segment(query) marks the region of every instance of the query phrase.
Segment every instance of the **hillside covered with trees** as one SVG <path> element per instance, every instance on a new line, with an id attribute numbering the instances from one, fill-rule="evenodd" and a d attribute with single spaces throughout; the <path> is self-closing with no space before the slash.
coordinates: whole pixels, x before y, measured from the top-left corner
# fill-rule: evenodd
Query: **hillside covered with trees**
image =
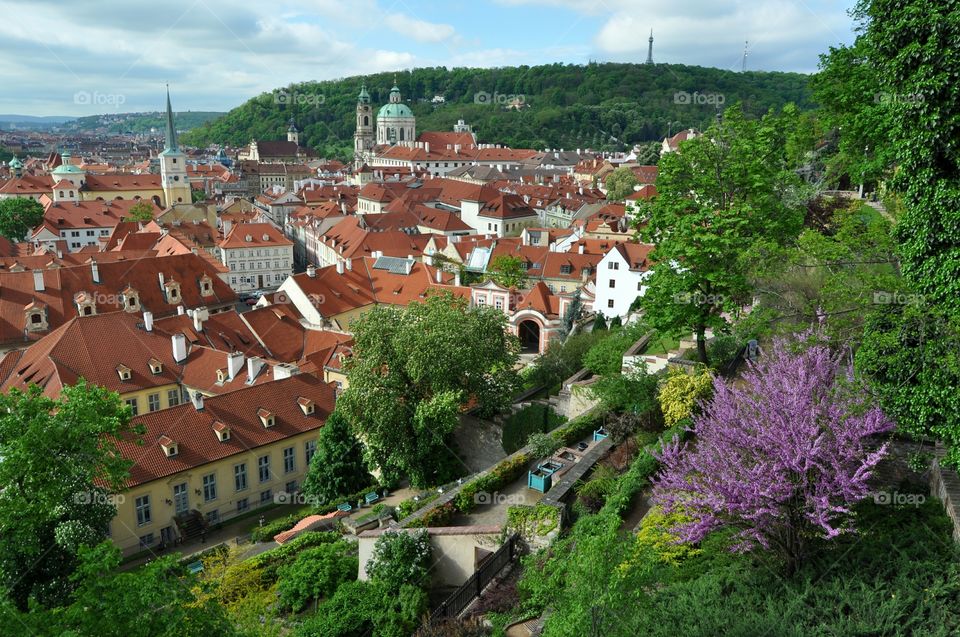
<path id="1" fill-rule="evenodd" d="M 388 73 L 290 85 L 255 97 L 223 116 L 183 136 L 185 142 L 201 146 L 212 144 L 244 144 L 253 139 L 284 139 L 289 119 L 293 118 L 301 132 L 301 142 L 326 156 L 345 158 L 352 154 L 356 98 L 362 83 L 366 83 L 375 109 L 386 102 L 394 80 L 418 119 L 418 130 L 449 130 L 461 118 L 470 123 L 482 142 L 503 143 L 514 147 L 624 149 L 641 142 L 658 140 L 670 133 L 689 127 L 704 128 L 722 108 L 742 101 L 746 115 L 755 116 L 793 101 L 803 110 L 814 107 L 807 75 L 777 72 L 740 72 L 692 66 L 606 63 L 583 65 L 550 65 L 484 69 L 470 68 L 424 68 L 396 74 Z M 512 99 L 524 106 L 518 110 L 507 108 Z M 433 102 L 440 95 L 444 102 Z"/>

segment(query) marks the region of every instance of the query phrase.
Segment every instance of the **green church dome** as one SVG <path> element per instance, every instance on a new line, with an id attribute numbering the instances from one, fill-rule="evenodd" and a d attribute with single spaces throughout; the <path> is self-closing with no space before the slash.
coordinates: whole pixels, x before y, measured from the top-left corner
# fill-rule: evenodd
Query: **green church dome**
<path id="1" fill-rule="evenodd" d="M 378 118 L 413 118 L 414 115 L 410 108 L 401 103 L 387 103 L 378 110 Z"/>

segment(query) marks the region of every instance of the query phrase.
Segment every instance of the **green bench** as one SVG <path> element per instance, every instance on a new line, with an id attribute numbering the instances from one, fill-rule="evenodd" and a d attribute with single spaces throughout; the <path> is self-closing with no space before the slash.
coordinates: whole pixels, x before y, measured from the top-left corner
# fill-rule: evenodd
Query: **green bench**
<path id="1" fill-rule="evenodd" d="M 380 497 L 376 492 L 373 492 L 366 494 L 365 499 L 366 505 L 370 505 L 378 501 Z"/>
<path id="2" fill-rule="evenodd" d="M 203 571 L 203 566 L 202 562 L 198 560 L 187 565 L 187 569 L 191 574 L 195 575 Z"/>
<path id="3" fill-rule="evenodd" d="M 337 510 L 344 512 L 350 512 L 353 508 L 351 504 L 345 502 L 337 506 Z"/>

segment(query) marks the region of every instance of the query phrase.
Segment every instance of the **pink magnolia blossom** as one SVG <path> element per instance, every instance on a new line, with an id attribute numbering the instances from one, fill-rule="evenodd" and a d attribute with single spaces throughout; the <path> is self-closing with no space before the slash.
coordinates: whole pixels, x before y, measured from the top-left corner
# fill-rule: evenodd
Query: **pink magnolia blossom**
<path id="1" fill-rule="evenodd" d="M 886 443 L 872 452 L 869 437 L 892 430 L 894 424 L 879 408 L 868 403 L 868 397 L 850 387 L 852 373 L 828 347 L 817 344 L 796 353 L 798 342 L 780 340 L 735 383 L 717 379 L 714 384 L 714 396 L 693 424 L 694 439 L 681 447 L 676 439 L 658 456 L 663 468 L 654 482 L 654 500 L 669 512 L 681 512 L 692 520 L 675 530 L 682 542 L 700 542 L 709 532 L 722 527 L 737 528 L 735 551 L 748 551 L 758 546 L 778 552 L 786 561 L 788 573 L 794 571 L 806 554 L 811 538 L 831 538 L 854 530 L 849 507 L 867 496 L 870 473 L 886 452 Z"/>

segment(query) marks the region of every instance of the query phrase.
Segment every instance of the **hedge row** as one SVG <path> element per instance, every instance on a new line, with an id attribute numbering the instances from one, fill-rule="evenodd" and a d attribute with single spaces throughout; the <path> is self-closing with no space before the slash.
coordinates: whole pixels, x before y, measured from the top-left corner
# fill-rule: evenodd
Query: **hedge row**
<path id="1" fill-rule="evenodd" d="M 616 490 L 608 496 L 600 513 L 612 513 L 619 517 L 626 510 L 635 494 L 639 492 L 650 484 L 650 479 L 660 466 L 654 455 L 662 448 L 663 444 L 671 441 L 675 437 L 679 437 L 682 441 L 688 433 L 689 421 L 682 421 L 662 433 L 656 443 L 641 449 L 628 470 L 617 480 Z"/>
<path id="2" fill-rule="evenodd" d="M 528 453 L 519 453 L 503 460 L 486 474 L 464 485 L 454 500 L 456 508 L 461 512 L 467 513 L 474 509 L 477 503 L 476 495 L 482 492 L 491 494 L 504 488 L 523 475 L 533 458 Z"/>
<path id="3" fill-rule="evenodd" d="M 591 434 L 597 429 L 601 427 L 605 416 L 605 412 L 598 409 L 594 409 L 570 421 L 549 434 L 563 446 L 569 446 L 580 441 Z"/>

